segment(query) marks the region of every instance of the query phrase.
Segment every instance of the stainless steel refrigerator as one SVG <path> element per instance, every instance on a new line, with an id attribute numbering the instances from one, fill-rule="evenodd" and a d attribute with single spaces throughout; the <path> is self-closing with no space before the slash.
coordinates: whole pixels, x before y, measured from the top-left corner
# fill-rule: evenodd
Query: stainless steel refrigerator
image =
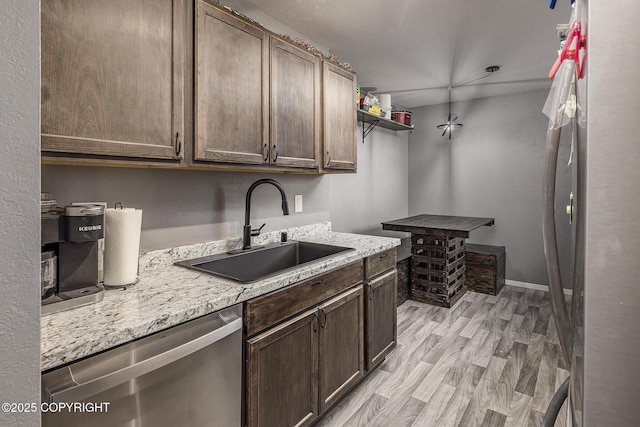
<path id="1" fill-rule="evenodd" d="M 616 427 L 640 425 L 640 21 L 640 0 L 621 0 L 614 2 L 602 0 L 576 0 L 575 7 L 583 8 L 582 27 L 587 54 L 583 79 L 575 79 L 579 109 L 583 108 L 584 120 L 575 119 L 575 171 L 574 242 L 572 274 L 573 301 L 570 311 L 563 312 L 562 290 L 558 286 L 552 242 L 545 242 L 545 254 L 556 323 L 564 352 L 570 361 L 569 404 L 573 426 Z M 547 225 L 544 233 L 549 233 L 556 227 Z"/>

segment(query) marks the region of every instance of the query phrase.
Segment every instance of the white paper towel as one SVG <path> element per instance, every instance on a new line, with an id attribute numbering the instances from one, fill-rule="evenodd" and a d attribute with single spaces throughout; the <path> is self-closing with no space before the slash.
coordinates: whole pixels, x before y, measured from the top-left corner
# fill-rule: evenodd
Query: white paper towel
<path id="1" fill-rule="evenodd" d="M 389 94 L 379 94 L 378 96 L 380 101 L 381 107 L 381 109 L 391 109 L 391 95 Z"/>
<path id="2" fill-rule="evenodd" d="M 122 286 L 134 283 L 137 278 L 139 253 L 142 217 L 142 210 L 131 208 L 116 209 L 110 208 L 105 210 L 105 243 L 104 266 L 104 285 L 109 286 Z"/>
<path id="3" fill-rule="evenodd" d="M 391 111 L 392 107 L 391 102 L 391 95 L 389 94 L 379 94 L 378 96 L 380 101 L 381 107 L 381 112 L 382 110 L 381 116 L 388 119 L 391 119 Z"/>

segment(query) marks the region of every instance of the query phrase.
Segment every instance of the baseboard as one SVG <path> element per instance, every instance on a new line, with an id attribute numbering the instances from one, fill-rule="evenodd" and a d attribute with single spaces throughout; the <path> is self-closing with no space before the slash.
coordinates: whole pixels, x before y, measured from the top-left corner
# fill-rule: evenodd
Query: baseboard
<path id="1" fill-rule="evenodd" d="M 505 282 L 506 285 L 514 286 L 524 288 L 538 290 L 549 291 L 549 287 L 546 285 L 537 284 L 506 279 Z M 565 295 L 572 295 L 572 289 L 563 289 Z"/>

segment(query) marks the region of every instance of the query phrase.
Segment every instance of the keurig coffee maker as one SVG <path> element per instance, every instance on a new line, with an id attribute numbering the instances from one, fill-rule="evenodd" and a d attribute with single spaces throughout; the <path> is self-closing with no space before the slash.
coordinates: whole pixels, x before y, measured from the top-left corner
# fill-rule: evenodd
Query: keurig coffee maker
<path id="1" fill-rule="evenodd" d="M 41 311 L 43 315 L 65 310 L 101 301 L 104 295 L 104 288 L 98 282 L 98 240 L 103 237 L 104 223 L 104 207 L 99 205 L 75 205 L 50 208 L 45 212 L 43 201 L 42 216 L 42 255 L 41 262 L 42 278 Z"/>

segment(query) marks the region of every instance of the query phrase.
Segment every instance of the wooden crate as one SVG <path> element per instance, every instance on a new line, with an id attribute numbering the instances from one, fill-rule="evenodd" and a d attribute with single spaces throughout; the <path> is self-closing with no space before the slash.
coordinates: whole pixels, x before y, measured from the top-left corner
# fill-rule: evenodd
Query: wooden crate
<path id="1" fill-rule="evenodd" d="M 412 234 L 411 280 L 411 293 L 412 299 L 449 308 L 465 293 L 465 245 L 464 238 L 440 236 L 420 235 Z"/>
<path id="2" fill-rule="evenodd" d="M 410 298 L 410 257 L 402 260 L 397 263 L 397 305 L 400 305 Z"/>
<path id="3" fill-rule="evenodd" d="M 466 286 L 471 290 L 492 295 L 497 295 L 505 284 L 505 272 L 506 252 L 504 246 L 497 246 L 474 244 L 466 244 Z"/>
<path id="4" fill-rule="evenodd" d="M 442 294 L 424 291 L 420 289 L 411 289 L 411 298 L 417 301 L 448 308 L 451 308 L 464 294 L 467 291 L 464 282 L 459 284 L 458 288 L 447 294 Z"/>

